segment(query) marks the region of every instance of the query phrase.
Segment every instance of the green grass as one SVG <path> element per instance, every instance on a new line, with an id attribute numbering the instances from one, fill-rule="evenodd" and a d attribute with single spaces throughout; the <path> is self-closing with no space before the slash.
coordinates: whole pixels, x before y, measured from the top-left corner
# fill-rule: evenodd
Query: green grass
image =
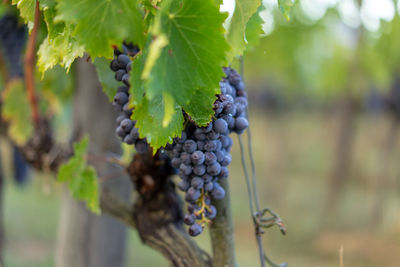
<path id="1" fill-rule="evenodd" d="M 383 164 L 380 155 L 388 126 L 388 120 L 381 117 L 360 117 L 357 122 L 353 159 L 349 178 L 341 198 L 338 210 L 332 213 L 332 219 L 323 226 L 324 202 L 327 190 L 327 182 L 332 166 L 337 123 L 334 115 L 295 112 L 281 115 L 266 114 L 262 111 L 251 111 L 251 119 L 259 192 L 263 207 L 269 207 L 278 212 L 287 224 L 289 234 L 282 236 L 276 228 L 267 230 L 264 237 L 265 246 L 270 257 L 279 262 L 288 261 L 290 266 L 302 267 L 317 266 L 329 267 L 339 266 L 339 249 L 343 245 L 345 266 L 360 267 L 397 266 L 400 261 L 400 233 L 399 176 L 399 168 L 396 159 L 400 158 L 398 146 L 389 165 L 391 178 L 385 207 L 383 224 L 377 229 L 371 228 L 369 223 L 374 200 L 376 178 Z M 53 266 L 54 253 L 57 229 L 60 188 L 57 184 L 49 184 L 50 178 L 36 177 L 32 184 L 22 189 L 15 187 L 9 180 L 6 185 L 5 206 L 5 216 L 7 241 L 6 254 L 6 266 L 10 267 Z M 233 161 L 230 167 L 231 176 L 232 206 L 234 218 L 237 258 L 240 266 L 258 266 L 258 256 L 248 208 L 248 201 L 240 161 L 240 156 L 236 137 L 234 137 Z M 126 266 L 167 266 L 161 255 L 151 249 L 142 245 L 136 231 L 129 231 Z M 196 239 L 205 250 L 210 251 L 207 232 Z"/>

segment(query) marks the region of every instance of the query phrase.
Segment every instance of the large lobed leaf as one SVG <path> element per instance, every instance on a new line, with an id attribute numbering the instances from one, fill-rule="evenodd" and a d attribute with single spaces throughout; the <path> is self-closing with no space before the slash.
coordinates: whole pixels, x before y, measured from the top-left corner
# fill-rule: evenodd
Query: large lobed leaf
<path id="1" fill-rule="evenodd" d="M 76 198 L 80 200 L 85 201 L 88 208 L 93 212 L 100 215 L 99 198 L 99 186 L 97 177 L 95 169 L 91 166 L 88 166 L 86 160 L 86 155 L 89 142 L 88 138 L 83 138 L 81 141 L 74 143 L 74 155 L 70 158 L 68 162 L 62 165 L 59 169 L 57 179 L 58 181 L 67 183 L 72 195 Z"/>
<path id="2" fill-rule="evenodd" d="M 58 4 L 58 14 L 57 19 L 67 22 L 76 24 L 73 34 L 85 48 L 92 58 L 101 57 L 112 58 L 112 45 L 118 45 L 125 40 L 132 41 L 136 44 L 142 45 L 143 39 L 143 24 L 141 11 L 139 9 L 137 0 L 57 0 Z"/>
<path id="3" fill-rule="evenodd" d="M 221 14 L 218 7 L 213 0 L 182 0 L 178 1 L 164 0 L 151 28 L 152 39 L 146 45 L 149 51 L 135 62 L 131 80 L 133 85 L 131 102 L 135 105 L 136 109 L 132 117 L 137 120 L 140 134 L 147 137 L 153 148 L 158 148 L 171 141 L 171 137 L 181 135 L 183 119 L 182 108 L 198 125 L 204 125 L 209 122 L 213 113 L 213 104 L 216 95 L 219 91 L 219 81 L 223 75 L 222 67 L 225 63 L 226 53 L 229 47 L 224 37 L 222 24 L 227 14 Z"/>
<path id="4" fill-rule="evenodd" d="M 227 39 L 232 48 L 228 55 L 228 62 L 230 62 L 235 56 L 242 55 L 246 47 L 246 41 L 245 37 L 246 29 L 248 23 L 250 19 L 260 6 L 261 4 L 261 0 L 236 0 L 235 10 L 234 11 L 229 29 L 227 35 Z"/>

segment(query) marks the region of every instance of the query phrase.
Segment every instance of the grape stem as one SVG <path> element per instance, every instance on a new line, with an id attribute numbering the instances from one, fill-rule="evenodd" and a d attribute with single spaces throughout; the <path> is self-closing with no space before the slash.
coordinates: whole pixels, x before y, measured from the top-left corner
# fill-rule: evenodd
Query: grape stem
<path id="1" fill-rule="evenodd" d="M 25 82 L 27 90 L 27 93 L 32 113 L 32 119 L 36 126 L 39 122 L 39 112 L 37 100 L 35 93 L 35 81 L 34 77 L 35 63 L 35 53 L 36 49 L 35 49 L 38 31 L 40 20 L 40 15 L 39 2 L 36 0 L 36 4 L 34 18 L 34 25 L 32 30 L 29 36 L 28 41 L 26 53 L 24 60 L 25 66 L 24 65 L 25 75 Z"/>

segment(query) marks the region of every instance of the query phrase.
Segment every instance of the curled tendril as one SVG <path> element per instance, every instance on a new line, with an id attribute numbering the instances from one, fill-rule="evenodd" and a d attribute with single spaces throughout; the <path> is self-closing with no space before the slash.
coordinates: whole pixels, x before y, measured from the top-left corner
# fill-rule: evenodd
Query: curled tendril
<path id="1" fill-rule="evenodd" d="M 266 208 L 259 212 L 255 212 L 253 216 L 253 219 L 256 225 L 261 228 L 268 228 L 272 227 L 276 225 L 278 226 L 282 234 L 285 235 L 286 233 L 286 229 L 284 224 L 279 215 L 272 210 L 268 208 Z M 265 217 L 266 215 L 270 215 L 269 217 Z"/>

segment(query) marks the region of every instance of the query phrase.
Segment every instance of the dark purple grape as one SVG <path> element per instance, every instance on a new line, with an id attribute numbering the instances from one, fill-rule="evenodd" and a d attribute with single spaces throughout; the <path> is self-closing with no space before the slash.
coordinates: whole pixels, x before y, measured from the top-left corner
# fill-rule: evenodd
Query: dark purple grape
<path id="1" fill-rule="evenodd" d="M 189 189 L 190 185 L 190 183 L 186 180 L 182 180 L 178 183 L 178 187 L 181 191 L 185 192 Z"/>
<path id="2" fill-rule="evenodd" d="M 220 141 L 223 148 L 224 148 L 228 147 L 230 143 L 229 138 L 229 137 L 225 135 L 221 135 L 218 140 Z"/>
<path id="3" fill-rule="evenodd" d="M 242 131 L 246 129 L 249 125 L 247 119 L 244 117 L 238 117 L 235 121 L 235 127 L 238 131 Z"/>
<path id="4" fill-rule="evenodd" d="M 117 60 L 112 60 L 110 64 L 110 69 L 115 72 L 119 70 L 119 68 Z"/>
<path id="5" fill-rule="evenodd" d="M 192 225 L 189 229 L 189 234 L 194 237 L 200 235 L 202 233 L 203 229 L 201 225 L 196 223 Z"/>
<path id="6" fill-rule="evenodd" d="M 186 140 L 183 146 L 183 150 L 186 152 L 191 154 L 192 153 L 197 150 L 197 143 L 193 140 L 190 139 Z"/>
<path id="7" fill-rule="evenodd" d="M 130 86 L 130 75 L 128 74 L 124 74 L 122 77 L 122 81 L 125 85 Z"/>
<path id="8" fill-rule="evenodd" d="M 129 102 L 127 102 L 123 107 L 122 109 L 125 115 L 129 118 L 132 114 L 132 110 L 129 106 Z"/>
<path id="9" fill-rule="evenodd" d="M 132 66 L 132 62 L 129 62 L 126 67 L 126 71 L 129 73 L 131 70 Z"/>
<path id="10" fill-rule="evenodd" d="M 204 188 L 207 192 L 211 192 L 213 190 L 214 186 L 212 182 L 208 182 L 204 184 Z"/>
<path id="11" fill-rule="evenodd" d="M 184 144 L 184 143 L 187 139 L 187 135 L 185 131 L 183 131 L 181 135 L 181 137 L 177 138 L 176 137 L 176 142 L 179 144 Z"/>
<path id="12" fill-rule="evenodd" d="M 124 54 L 120 54 L 117 59 L 118 65 L 120 69 L 125 69 L 128 63 L 132 62 L 131 61 L 129 57 L 130 56 L 128 56 Z"/>
<path id="13" fill-rule="evenodd" d="M 196 217 L 194 214 L 186 214 L 184 217 L 184 223 L 188 225 L 193 225 L 195 223 Z"/>
<path id="14" fill-rule="evenodd" d="M 122 106 L 124 105 L 128 102 L 128 98 L 129 99 L 127 94 L 123 92 L 119 92 L 115 95 L 114 99 L 114 103 L 115 101 L 118 105 Z"/>
<path id="15" fill-rule="evenodd" d="M 117 135 L 123 138 L 124 136 L 125 138 L 126 133 L 121 127 L 117 127 L 116 132 Z"/>
<path id="16" fill-rule="evenodd" d="M 228 126 L 227 122 L 223 119 L 217 119 L 214 123 L 213 129 L 216 133 L 220 133 L 220 134 L 224 133 L 228 130 Z"/>
<path id="17" fill-rule="evenodd" d="M 130 135 L 135 139 L 138 139 L 139 137 L 139 135 L 138 128 L 132 128 L 129 134 Z"/>
<path id="18" fill-rule="evenodd" d="M 205 174 L 206 170 L 206 166 L 204 165 L 195 165 L 197 166 L 193 166 L 193 173 L 196 175 L 201 176 Z"/>
<path id="19" fill-rule="evenodd" d="M 228 114 L 234 116 L 235 116 L 237 110 L 236 109 L 236 105 L 233 103 L 227 103 L 227 105 L 225 107 L 223 112 L 225 113 L 223 114 Z"/>
<path id="20" fill-rule="evenodd" d="M 180 156 L 181 162 L 187 165 L 190 165 L 191 163 L 191 154 L 184 152 L 182 152 Z"/>
<path id="21" fill-rule="evenodd" d="M 197 144 L 197 149 L 201 151 L 205 150 L 204 149 L 205 141 L 198 141 L 196 142 Z"/>
<path id="22" fill-rule="evenodd" d="M 209 131 L 211 132 L 207 133 L 207 138 L 210 140 L 215 140 L 219 138 L 220 134 L 214 131 Z"/>
<path id="23" fill-rule="evenodd" d="M 189 165 L 187 165 L 183 163 L 182 162 L 179 168 L 181 172 L 185 175 L 190 175 L 192 172 L 192 167 Z"/>
<path id="24" fill-rule="evenodd" d="M 227 166 L 231 163 L 232 159 L 230 155 L 231 154 L 226 153 L 222 161 L 220 162 L 221 166 Z"/>
<path id="25" fill-rule="evenodd" d="M 195 201 L 200 198 L 201 194 L 199 190 L 195 189 L 194 187 L 190 187 L 187 191 L 186 195 L 186 199 L 190 201 L 190 200 Z"/>
<path id="26" fill-rule="evenodd" d="M 127 117 L 123 115 L 119 115 L 116 120 L 117 124 L 119 125 L 122 121 L 123 120 Z"/>
<path id="27" fill-rule="evenodd" d="M 199 141 L 203 141 L 206 140 L 207 137 L 205 133 L 203 133 L 203 131 L 199 128 L 197 128 L 194 133 L 194 137 Z"/>
<path id="28" fill-rule="evenodd" d="M 200 207 L 196 204 L 189 204 L 187 208 L 188 212 L 191 213 L 198 212 L 196 211 L 200 210 Z"/>
<path id="29" fill-rule="evenodd" d="M 217 160 L 219 163 L 223 161 L 225 157 L 225 153 L 223 151 L 219 150 L 218 149 L 215 153 L 215 154 L 217 158 Z"/>
<path id="30" fill-rule="evenodd" d="M 129 119 L 125 119 L 120 123 L 120 127 L 126 132 L 128 132 L 133 128 L 134 124 L 133 121 L 132 121 Z"/>
<path id="31" fill-rule="evenodd" d="M 244 90 L 245 88 L 244 82 L 242 81 L 241 81 L 237 84 L 236 85 L 236 89 L 239 90 Z"/>
<path id="32" fill-rule="evenodd" d="M 214 188 L 211 193 L 211 194 L 213 198 L 218 200 L 223 199 L 225 195 L 225 191 L 224 190 L 218 183 L 214 183 Z"/>
<path id="33" fill-rule="evenodd" d="M 206 142 L 204 148 L 206 151 L 211 152 L 216 150 L 217 148 L 217 144 L 216 140 L 209 140 L 207 141 Z"/>
<path id="34" fill-rule="evenodd" d="M 242 80 L 239 74 L 235 73 L 231 73 L 228 78 L 229 83 L 235 86 L 236 85 L 238 85 Z"/>
<path id="35" fill-rule="evenodd" d="M 243 105 L 245 107 L 249 106 L 248 105 L 248 102 L 246 97 L 240 96 L 241 97 L 236 97 L 235 99 L 235 103 L 239 103 Z"/>
<path id="36" fill-rule="evenodd" d="M 196 189 L 201 189 L 203 187 L 204 183 L 202 178 L 195 176 L 197 177 L 193 177 L 191 181 L 191 186 Z"/>
<path id="37" fill-rule="evenodd" d="M 203 152 L 201 151 L 196 151 L 194 152 L 193 152 L 191 156 L 191 160 L 194 165 L 198 165 L 203 164 L 205 160 L 205 156 Z"/>
<path id="38" fill-rule="evenodd" d="M 210 219 L 214 219 L 216 217 L 217 213 L 217 208 L 216 210 L 215 206 L 211 205 L 208 207 L 207 207 L 205 216 Z"/>
<path id="39" fill-rule="evenodd" d="M 221 165 L 217 162 L 216 162 L 211 165 L 207 167 L 207 173 L 213 176 L 218 176 L 216 175 L 220 174 L 221 170 Z"/>
<path id="40" fill-rule="evenodd" d="M 207 165 L 211 165 L 216 162 L 217 158 L 215 154 L 212 152 L 206 152 L 204 153 L 205 155 L 205 162 Z"/>
<path id="41" fill-rule="evenodd" d="M 209 123 L 207 126 L 199 128 L 204 132 L 202 133 L 207 133 L 211 131 L 213 126 L 212 123 Z"/>
<path id="42" fill-rule="evenodd" d="M 136 140 L 132 135 L 128 134 L 128 136 L 127 134 L 123 140 L 123 142 L 128 143 L 126 144 L 130 145 L 134 144 Z"/>
<path id="43" fill-rule="evenodd" d="M 120 70 L 116 71 L 115 75 L 115 79 L 118 81 L 122 81 L 122 78 L 124 74 L 125 76 L 126 72 L 124 69 L 118 69 Z"/>
<path id="44" fill-rule="evenodd" d="M 222 168 L 221 166 L 221 171 L 218 177 L 222 179 L 225 178 L 227 178 L 229 175 L 229 169 L 227 167 L 223 166 Z"/>
<path id="45" fill-rule="evenodd" d="M 211 182 L 213 178 L 214 177 L 210 175 L 206 173 L 206 174 L 203 175 L 202 178 L 203 179 L 205 183 L 210 182 Z"/>

